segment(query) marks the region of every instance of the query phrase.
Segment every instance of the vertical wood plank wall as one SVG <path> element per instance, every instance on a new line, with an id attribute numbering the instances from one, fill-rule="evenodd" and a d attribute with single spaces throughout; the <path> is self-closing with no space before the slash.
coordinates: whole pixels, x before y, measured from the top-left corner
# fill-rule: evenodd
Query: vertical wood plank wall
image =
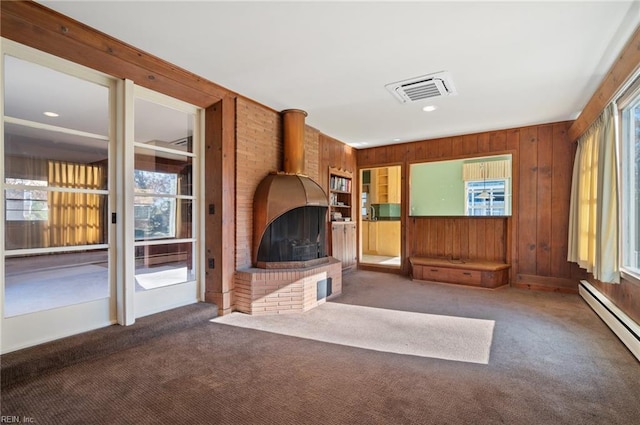
<path id="1" fill-rule="evenodd" d="M 442 217 L 422 218 L 410 217 L 408 226 L 412 231 L 412 237 L 408 238 L 408 251 L 411 256 L 444 257 L 453 259 L 507 261 L 507 254 L 506 238 L 507 232 L 507 218 L 457 217 Z"/>
<path id="2" fill-rule="evenodd" d="M 505 260 L 512 264 L 511 274 L 512 286 L 576 293 L 578 280 L 586 275 L 576 266 L 566 261 L 567 249 L 569 197 L 575 147 L 566 137 L 571 121 L 495 131 L 358 150 L 357 161 L 359 169 L 392 164 L 403 164 L 402 190 L 404 230 L 403 234 L 405 251 L 403 269 L 405 273 L 409 273 L 408 257 L 415 255 L 449 256 L 473 259 Z M 409 164 L 422 161 L 441 160 L 506 153 L 513 153 L 513 186 L 512 218 L 443 217 L 408 217 Z"/>
<path id="3" fill-rule="evenodd" d="M 318 182 L 327 194 L 329 190 L 329 177 L 328 172 L 330 167 L 342 169 L 354 173 L 354 179 L 357 179 L 356 149 L 349 146 L 327 135 L 320 133 L 319 138 L 319 169 Z M 355 205 L 357 190 L 352 190 L 352 205 Z M 355 188 L 356 181 L 353 182 Z"/>

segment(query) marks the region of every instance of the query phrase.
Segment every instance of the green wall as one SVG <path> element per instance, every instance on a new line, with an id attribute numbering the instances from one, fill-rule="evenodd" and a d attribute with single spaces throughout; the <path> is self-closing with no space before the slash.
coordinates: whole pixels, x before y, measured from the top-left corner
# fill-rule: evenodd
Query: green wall
<path id="1" fill-rule="evenodd" d="M 410 215 L 420 216 L 425 215 L 465 215 L 465 187 L 462 178 L 462 161 L 439 161 L 421 164 L 412 164 L 410 170 L 411 181 L 410 196 Z"/>
<path id="2" fill-rule="evenodd" d="M 454 216 L 465 215 L 465 185 L 462 175 L 463 163 L 468 162 L 493 161 L 511 159 L 511 155 L 504 155 L 430 162 L 410 164 L 409 216 Z M 511 184 L 508 185 L 509 194 L 508 199 L 510 199 Z M 512 210 L 509 206 L 508 211 Z"/>

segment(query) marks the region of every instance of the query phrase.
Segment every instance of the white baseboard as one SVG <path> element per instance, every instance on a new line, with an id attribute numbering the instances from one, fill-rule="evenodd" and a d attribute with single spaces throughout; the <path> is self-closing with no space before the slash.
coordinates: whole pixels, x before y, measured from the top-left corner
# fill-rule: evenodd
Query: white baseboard
<path id="1" fill-rule="evenodd" d="M 640 361 L 640 325 L 630 318 L 621 310 L 587 281 L 582 280 L 579 285 L 579 292 L 582 297 L 633 354 Z"/>

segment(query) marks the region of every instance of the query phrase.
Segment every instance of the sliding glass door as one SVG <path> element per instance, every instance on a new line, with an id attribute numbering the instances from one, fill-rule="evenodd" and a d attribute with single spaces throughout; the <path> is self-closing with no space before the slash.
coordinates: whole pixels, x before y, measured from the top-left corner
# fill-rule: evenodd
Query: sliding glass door
<path id="1" fill-rule="evenodd" d="M 1 348 L 2 353 L 116 323 L 126 325 L 134 323 L 136 318 L 199 301 L 202 297 L 202 217 L 198 210 L 203 185 L 200 168 L 203 128 L 202 109 L 134 85 L 131 81 L 118 80 L 2 38 L 1 167 L 0 240 L 0 272 L 2 276 L 0 296 Z"/>
<path id="2" fill-rule="evenodd" d="M 134 217 L 126 231 L 134 249 L 127 255 L 132 262 L 133 280 L 135 284 L 135 318 L 197 301 L 199 297 L 197 281 L 198 266 L 197 231 L 198 214 L 197 209 L 199 184 L 197 163 L 200 135 L 198 108 L 136 86 L 133 107 L 134 116 L 133 141 L 128 150 L 132 158 L 127 180 L 132 181 L 128 214 Z"/>
<path id="3" fill-rule="evenodd" d="M 3 166 L 2 185 L 3 232 L 2 271 L 4 281 L 2 303 L 2 348 L 6 351 L 109 324 L 115 319 L 114 288 L 112 281 L 112 235 L 109 216 L 111 201 L 112 175 L 110 156 L 113 134 L 113 111 L 114 81 L 104 76 L 25 48 L 20 48 L 3 40 L 3 141 L 1 145 Z"/>

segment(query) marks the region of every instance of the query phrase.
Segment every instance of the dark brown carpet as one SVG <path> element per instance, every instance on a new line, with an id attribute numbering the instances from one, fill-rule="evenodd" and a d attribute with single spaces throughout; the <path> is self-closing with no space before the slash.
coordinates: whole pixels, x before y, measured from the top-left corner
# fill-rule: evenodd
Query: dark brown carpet
<path id="1" fill-rule="evenodd" d="M 156 323 L 174 322 L 172 328 L 142 332 L 146 336 L 137 343 L 121 328 L 110 338 L 118 348 L 91 352 L 86 358 L 75 353 L 83 349 L 74 342 L 72 350 L 52 347 L 68 344 L 64 341 L 2 356 L 2 414 L 32 417 L 37 424 L 514 424 L 632 424 L 640 419 L 640 367 L 637 361 L 578 296 L 507 289 L 492 291 L 446 285 L 416 283 L 399 276 L 359 271 L 344 275 L 344 294 L 333 302 L 398 310 L 496 320 L 489 365 L 379 352 L 281 335 L 209 322 L 201 317 L 176 327 L 178 317 L 192 315 L 205 306 L 192 306 L 148 318 L 150 330 Z M 59 367 L 47 366 L 37 375 L 18 359 L 23 358 L 37 364 L 39 351 L 49 364 L 55 351 Z M 89 344 L 100 334 L 111 331 L 106 329 L 87 334 Z M 11 379 L 5 379 L 5 366 L 12 371 Z M 336 318 L 335 327 L 350 326 Z M 129 339 L 130 345 L 116 341 Z"/>

